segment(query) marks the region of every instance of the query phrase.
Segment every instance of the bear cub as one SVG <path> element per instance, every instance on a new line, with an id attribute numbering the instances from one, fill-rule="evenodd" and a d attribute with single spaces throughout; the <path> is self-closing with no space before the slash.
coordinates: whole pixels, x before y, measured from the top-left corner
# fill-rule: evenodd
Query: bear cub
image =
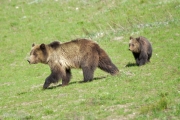
<path id="1" fill-rule="evenodd" d="M 105 51 L 96 43 L 90 40 L 84 39 L 77 39 L 68 42 L 62 43 L 55 41 L 49 44 L 45 44 L 43 43 L 39 45 L 37 45 L 33 44 L 32 47 L 28 61 L 31 64 L 35 64 L 39 63 L 48 64 L 51 70 L 51 74 L 45 79 L 45 82 L 43 86 L 44 89 L 48 88 L 51 83 L 57 83 L 61 78 L 62 80 L 62 86 L 68 85 L 69 82 L 71 77 L 71 68 L 81 68 L 83 72 L 84 80 L 84 82 L 91 81 L 93 78 L 94 72 L 97 67 L 106 72 L 112 74 L 110 75 L 115 75 L 119 72 L 118 68 L 114 65 L 109 57 Z"/>
<path id="2" fill-rule="evenodd" d="M 133 38 L 131 35 L 129 43 L 129 49 L 132 53 L 135 59 L 137 65 L 139 66 L 144 65 L 148 62 L 150 62 L 150 59 L 152 55 L 152 46 L 151 44 L 146 38 L 141 36 L 137 38 Z"/>

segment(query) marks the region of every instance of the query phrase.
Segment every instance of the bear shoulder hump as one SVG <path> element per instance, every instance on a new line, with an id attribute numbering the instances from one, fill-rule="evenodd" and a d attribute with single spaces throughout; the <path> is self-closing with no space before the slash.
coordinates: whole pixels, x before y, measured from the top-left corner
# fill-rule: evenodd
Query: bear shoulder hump
<path id="1" fill-rule="evenodd" d="M 60 46 L 60 42 L 58 41 L 55 41 L 51 42 L 48 46 L 54 49 L 58 48 Z"/>

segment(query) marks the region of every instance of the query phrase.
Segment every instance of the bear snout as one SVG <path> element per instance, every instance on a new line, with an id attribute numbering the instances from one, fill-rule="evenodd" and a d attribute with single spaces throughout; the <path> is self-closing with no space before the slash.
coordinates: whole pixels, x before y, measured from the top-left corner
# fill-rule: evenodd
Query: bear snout
<path id="1" fill-rule="evenodd" d="M 31 59 L 27 59 L 27 61 L 30 65 L 31 64 L 33 63 Z"/>
<path id="2" fill-rule="evenodd" d="M 27 60 L 29 63 L 30 65 L 30 60 Z"/>

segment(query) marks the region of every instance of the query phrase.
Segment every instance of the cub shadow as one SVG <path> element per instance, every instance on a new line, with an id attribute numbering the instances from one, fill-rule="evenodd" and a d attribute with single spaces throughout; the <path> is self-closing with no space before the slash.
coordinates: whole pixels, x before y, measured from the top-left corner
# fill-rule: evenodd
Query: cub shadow
<path id="1" fill-rule="evenodd" d="M 129 63 L 124 67 L 133 67 L 138 66 L 136 63 Z"/>
<path id="2" fill-rule="evenodd" d="M 70 85 L 78 83 L 82 84 L 83 83 L 87 83 L 91 82 L 95 80 L 100 80 L 104 78 L 108 77 L 108 75 L 106 76 L 102 76 L 93 78 L 93 80 L 85 82 L 83 81 L 77 81 L 71 82 L 67 85 Z M 49 87 L 46 89 L 42 89 L 45 90 L 49 90 L 47 89 L 51 90 L 49 89 L 54 89 L 58 87 L 63 87 L 62 84 L 60 84 L 58 85 Z M 65 87 L 65 86 L 64 85 L 64 87 Z"/>

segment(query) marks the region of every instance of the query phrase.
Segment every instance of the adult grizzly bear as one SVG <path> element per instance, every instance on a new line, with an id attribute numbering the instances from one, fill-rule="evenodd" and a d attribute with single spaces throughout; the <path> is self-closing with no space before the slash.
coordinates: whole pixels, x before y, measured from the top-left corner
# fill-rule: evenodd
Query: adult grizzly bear
<path id="1" fill-rule="evenodd" d="M 152 46 L 150 42 L 144 37 L 141 36 L 137 38 L 133 38 L 131 35 L 129 43 L 129 50 L 132 51 L 134 57 L 136 61 L 136 64 L 139 66 L 146 64 L 148 62 L 150 62 L 150 59 L 152 55 Z"/>
<path id="2" fill-rule="evenodd" d="M 62 86 L 68 85 L 69 82 L 71 77 L 71 68 L 81 68 L 83 72 L 84 80 L 84 82 L 91 81 L 93 78 L 94 72 L 97 67 L 98 67 L 102 70 L 111 74 L 112 75 L 116 75 L 119 71 L 117 67 L 111 62 L 111 60 L 103 49 L 96 43 L 90 40 L 84 39 L 77 39 L 68 42 L 62 43 L 55 41 L 49 44 L 43 44 L 37 45 L 33 44 L 32 47 L 28 61 L 30 64 L 34 64 L 41 63 L 48 64 L 51 70 L 51 74 L 47 77 L 43 86 L 44 89 L 48 88 L 48 87 L 51 83 L 55 83 L 59 81 L 59 79 L 62 79 Z"/>

